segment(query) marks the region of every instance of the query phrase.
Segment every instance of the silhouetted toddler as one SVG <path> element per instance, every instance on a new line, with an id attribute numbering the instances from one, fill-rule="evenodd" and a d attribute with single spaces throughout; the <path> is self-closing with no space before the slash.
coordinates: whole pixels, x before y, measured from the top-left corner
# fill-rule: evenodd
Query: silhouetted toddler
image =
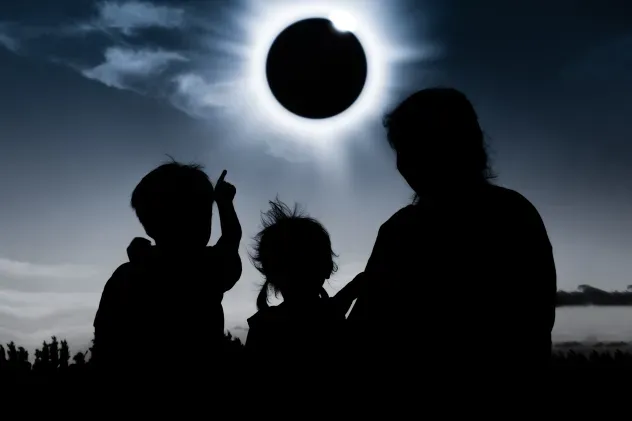
<path id="1" fill-rule="evenodd" d="M 241 238 L 241 227 L 232 203 L 236 189 L 224 180 L 225 170 L 214 189 L 208 177 L 199 166 L 171 162 L 158 167 L 144 177 L 132 193 L 131 204 L 149 237 L 154 239 L 156 245 L 152 246 L 148 239 L 136 238 L 128 248 L 129 262 L 120 266 L 106 284 L 94 323 L 95 331 L 94 359 L 98 367 L 114 372 L 140 366 L 154 368 L 161 366 L 161 361 L 168 358 L 162 350 L 171 344 L 162 342 L 165 337 L 169 341 L 191 345 L 191 340 L 207 354 L 218 353 L 224 333 L 222 301 L 223 293 L 231 289 L 241 276 L 242 267 L 238 249 Z M 215 246 L 207 247 L 211 234 L 213 202 L 217 202 L 220 215 L 222 235 Z"/>
<path id="2" fill-rule="evenodd" d="M 271 209 L 263 215 L 263 229 L 255 238 L 254 252 L 251 257 L 255 266 L 266 279 L 257 300 L 258 312 L 247 320 L 250 328 L 245 348 L 258 359 L 267 357 L 273 360 L 276 368 L 296 367 L 296 363 L 314 363 L 313 357 L 321 358 L 341 343 L 346 315 L 357 293 L 358 278 L 354 280 L 334 297 L 330 299 L 323 288 L 324 282 L 337 270 L 328 232 L 318 221 L 300 212 L 296 207 L 292 210 L 278 199 L 270 203 Z M 279 305 L 271 307 L 267 303 L 269 291 L 282 297 L 284 301 Z"/>

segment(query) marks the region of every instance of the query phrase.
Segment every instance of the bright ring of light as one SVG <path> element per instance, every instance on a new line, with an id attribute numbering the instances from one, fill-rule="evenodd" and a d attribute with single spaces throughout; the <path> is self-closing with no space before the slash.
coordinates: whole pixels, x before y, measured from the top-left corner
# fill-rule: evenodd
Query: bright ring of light
<path id="1" fill-rule="evenodd" d="M 353 32 L 357 29 L 357 24 L 354 17 L 344 12 L 335 11 L 330 14 L 329 18 L 333 25 L 336 30 L 344 32 Z"/>
<path id="2" fill-rule="evenodd" d="M 362 10 L 352 11 L 342 10 L 333 4 L 328 5 L 320 3 L 316 5 L 296 5 L 292 2 L 277 8 L 270 8 L 254 25 L 252 36 L 253 52 L 249 58 L 248 79 L 250 87 L 251 106 L 255 107 L 255 111 L 262 120 L 274 125 L 297 140 L 318 141 L 319 145 L 333 140 L 346 130 L 352 130 L 361 122 L 379 113 L 379 109 L 383 95 L 388 63 L 376 34 L 372 29 L 370 16 L 362 16 Z M 292 114 L 277 101 L 269 87 L 266 76 L 266 63 L 267 55 L 275 39 L 285 28 L 298 21 L 310 18 L 322 18 L 329 19 L 340 16 L 354 16 L 354 20 L 345 19 L 347 30 L 349 22 L 355 22 L 355 28 L 353 32 L 363 47 L 367 60 L 367 78 L 363 91 L 355 102 L 345 111 L 330 118 L 319 120 L 309 119 Z"/>

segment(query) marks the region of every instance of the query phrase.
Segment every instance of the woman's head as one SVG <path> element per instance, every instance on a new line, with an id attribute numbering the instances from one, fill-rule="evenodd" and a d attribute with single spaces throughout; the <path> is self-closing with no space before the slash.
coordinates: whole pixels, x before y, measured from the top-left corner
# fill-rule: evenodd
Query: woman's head
<path id="1" fill-rule="evenodd" d="M 431 88 L 418 91 L 407 98 L 385 117 L 384 122 L 389 143 L 396 153 L 398 170 L 417 194 L 422 194 L 437 189 L 442 190 L 448 188 L 483 183 L 493 177 L 490 169 L 482 130 L 479 125 L 477 115 L 472 105 L 463 93 L 451 88 Z"/>
<path id="2" fill-rule="evenodd" d="M 262 230 L 256 235 L 251 259 L 254 265 L 266 280 L 257 303 L 259 308 L 266 306 L 268 289 L 280 294 L 286 299 L 291 296 L 313 296 L 320 293 L 324 282 L 338 269 L 334 261 L 336 256 L 332 249 L 330 238 L 326 228 L 316 220 L 301 212 L 297 206 L 292 209 L 278 199 L 270 202 L 270 209 L 262 214 Z"/>

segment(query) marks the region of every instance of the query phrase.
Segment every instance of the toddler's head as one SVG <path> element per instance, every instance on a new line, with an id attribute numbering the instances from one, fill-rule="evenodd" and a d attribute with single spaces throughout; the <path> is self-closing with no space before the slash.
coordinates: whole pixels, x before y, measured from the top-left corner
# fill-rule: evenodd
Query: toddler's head
<path id="1" fill-rule="evenodd" d="M 254 249 L 250 259 L 266 280 L 257 302 L 258 308 L 267 307 L 268 290 L 281 294 L 284 300 L 291 300 L 316 297 L 321 293 L 323 284 L 337 269 L 334 259 L 336 256 L 332 249 L 329 234 L 322 224 L 300 211 L 296 205 L 292 210 L 280 200 L 270 201 L 270 209 L 262 215 L 263 229 L 256 235 Z"/>

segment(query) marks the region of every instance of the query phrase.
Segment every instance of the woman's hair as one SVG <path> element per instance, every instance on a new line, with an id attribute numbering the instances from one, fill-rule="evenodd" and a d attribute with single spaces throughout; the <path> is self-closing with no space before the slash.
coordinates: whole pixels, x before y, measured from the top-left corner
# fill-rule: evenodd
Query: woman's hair
<path id="1" fill-rule="evenodd" d="M 300 210 L 296 204 L 292 210 L 277 198 L 269 203 L 271 208 L 262 214 L 262 230 L 255 236 L 250 259 L 257 270 L 264 276 L 265 280 L 257 299 L 257 308 L 262 309 L 268 307 L 268 294 L 270 290 L 276 295 L 283 294 L 283 289 L 288 286 L 283 284 L 287 278 L 301 277 L 306 273 L 313 275 L 317 279 L 326 279 L 338 269 L 334 259 L 338 256 L 333 252 L 329 235 L 323 225 Z M 293 282 L 301 282 L 301 279 L 293 279 Z M 321 296 L 324 291 L 321 284 Z"/>
<path id="2" fill-rule="evenodd" d="M 431 169 L 428 174 L 434 175 L 437 170 L 446 173 L 460 173 L 472 178 L 487 181 L 496 177 L 491 169 L 483 132 L 479 124 L 477 115 L 471 103 L 464 94 L 454 88 L 431 88 L 418 91 L 407 98 L 383 119 L 383 124 L 387 131 L 387 138 L 390 145 L 395 151 L 404 151 L 409 155 L 413 153 L 419 167 Z"/>

